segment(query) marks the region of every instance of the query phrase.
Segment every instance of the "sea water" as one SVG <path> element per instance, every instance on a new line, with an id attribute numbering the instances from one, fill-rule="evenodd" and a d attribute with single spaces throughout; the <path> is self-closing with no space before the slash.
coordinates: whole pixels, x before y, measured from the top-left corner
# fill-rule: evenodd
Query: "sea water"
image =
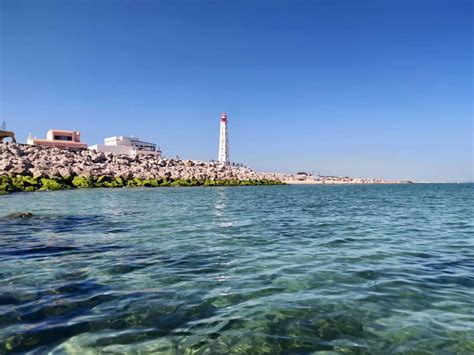
<path id="1" fill-rule="evenodd" d="M 0 197 L 0 353 L 123 353 L 216 354 L 239 353 L 296 354 L 350 352 L 354 353 L 433 352 L 474 352 L 474 184 L 410 184 L 404 185 L 279 186 L 194 188 L 173 188 L 93 189 L 12 194 Z M 9 219 L 2 216 L 19 211 L 33 212 L 30 219 Z"/>

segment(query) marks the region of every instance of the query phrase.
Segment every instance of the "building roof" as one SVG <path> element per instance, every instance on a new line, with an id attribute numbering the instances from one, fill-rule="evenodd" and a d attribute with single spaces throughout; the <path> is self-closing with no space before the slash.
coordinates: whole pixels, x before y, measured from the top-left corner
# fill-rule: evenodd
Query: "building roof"
<path id="1" fill-rule="evenodd" d="M 48 132 L 52 131 L 54 132 L 69 133 L 80 133 L 79 131 L 69 130 L 53 129 L 49 129 Z"/>

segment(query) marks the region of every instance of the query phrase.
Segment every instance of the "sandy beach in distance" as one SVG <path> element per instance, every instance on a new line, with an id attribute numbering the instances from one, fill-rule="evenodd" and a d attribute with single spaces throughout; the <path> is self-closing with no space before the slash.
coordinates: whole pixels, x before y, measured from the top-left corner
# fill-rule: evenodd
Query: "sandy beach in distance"
<path id="1" fill-rule="evenodd" d="M 341 181 L 317 181 L 305 180 L 301 181 L 295 180 L 288 180 L 286 181 L 282 181 L 286 184 L 293 185 L 356 185 L 379 184 L 401 184 L 406 183 L 408 182 L 396 181 L 397 182 L 391 181 L 384 181 L 376 182 L 378 181 L 367 182 L 353 181 L 355 182 Z"/>

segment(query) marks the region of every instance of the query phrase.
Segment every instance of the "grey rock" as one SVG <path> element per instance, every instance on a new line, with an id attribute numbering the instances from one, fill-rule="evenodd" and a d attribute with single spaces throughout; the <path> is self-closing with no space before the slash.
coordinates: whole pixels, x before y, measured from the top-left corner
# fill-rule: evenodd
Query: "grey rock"
<path id="1" fill-rule="evenodd" d="M 97 152 L 87 150 L 73 151 L 56 148 L 50 148 L 12 144 L 0 144 L 0 175 L 28 174 L 37 177 L 58 177 L 81 176 L 86 178 L 103 176 L 118 177 L 129 179 L 136 177 L 149 178 L 202 179 L 226 179 L 230 178 L 251 179 L 269 179 L 284 180 L 289 176 L 281 174 L 273 174 L 257 173 L 247 168 L 230 166 L 224 166 L 219 163 L 189 160 L 182 160 L 178 158 L 171 159 L 149 155 L 141 155 L 131 156 Z"/>
<path id="2" fill-rule="evenodd" d="M 5 216 L 6 219 L 25 219 L 33 217 L 33 214 L 29 212 L 14 212 L 16 213 L 12 213 Z"/>

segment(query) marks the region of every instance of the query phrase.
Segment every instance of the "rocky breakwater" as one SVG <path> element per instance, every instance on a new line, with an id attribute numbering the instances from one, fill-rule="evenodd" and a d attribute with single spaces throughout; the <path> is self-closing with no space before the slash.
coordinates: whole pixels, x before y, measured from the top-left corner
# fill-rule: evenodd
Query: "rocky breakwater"
<path id="1" fill-rule="evenodd" d="M 160 186 L 202 186 L 229 185 L 262 185 L 282 183 L 282 177 L 277 174 L 257 173 L 247 168 L 200 161 L 175 159 L 145 155 L 130 156 L 98 152 L 91 150 L 80 150 L 74 151 L 57 148 L 49 148 L 8 143 L 0 145 L 0 193 L 19 191 L 52 190 L 71 188 L 96 187 L 114 187 L 137 186 L 153 187 Z"/>

